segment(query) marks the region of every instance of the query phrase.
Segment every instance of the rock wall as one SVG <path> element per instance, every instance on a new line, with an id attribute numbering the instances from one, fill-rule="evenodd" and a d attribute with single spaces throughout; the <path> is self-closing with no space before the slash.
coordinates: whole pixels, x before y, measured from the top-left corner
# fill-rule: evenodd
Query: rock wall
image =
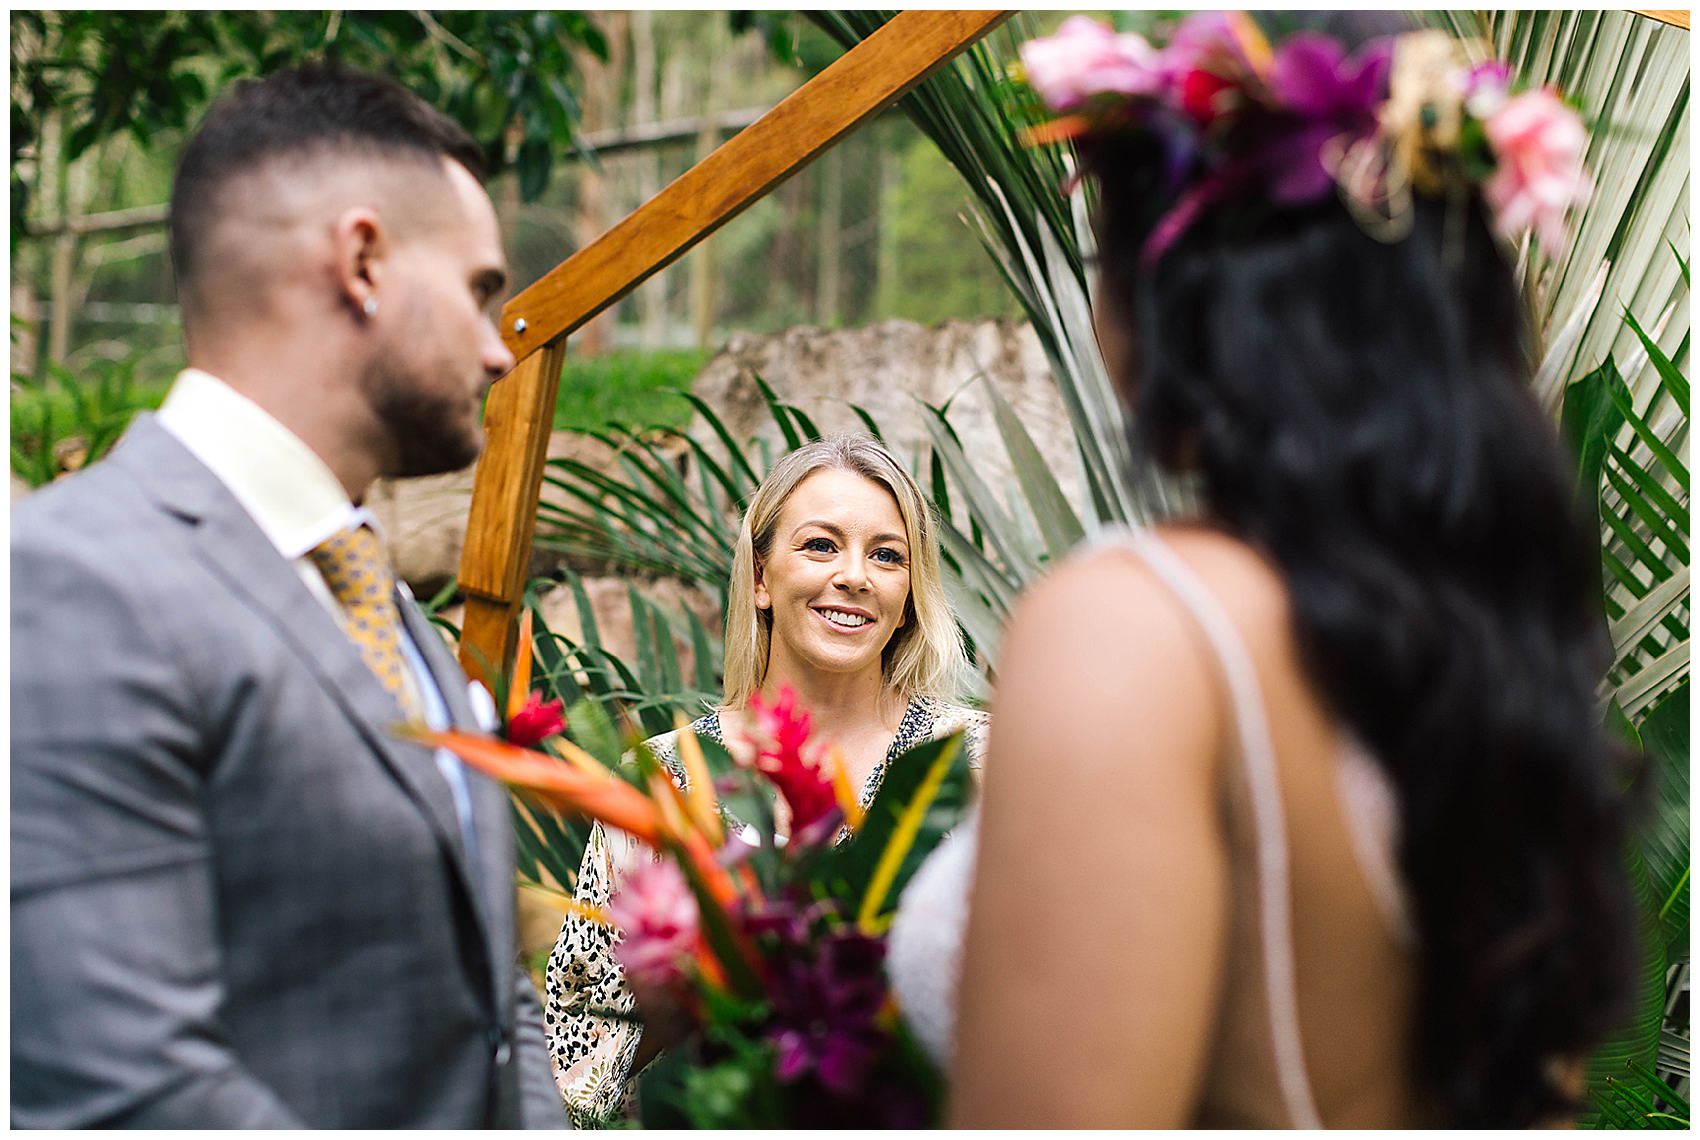
<path id="1" fill-rule="evenodd" d="M 400 480 L 379 480 L 368 495 L 367 505 L 379 521 L 394 571 L 422 598 L 430 597 L 458 574 L 471 500 L 475 467 L 438 476 Z M 597 440 L 559 431 L 552 436 L 547 451 L 549 458 L 571 457 L 599 469 L 613 468 L 612 451 Z M 529 571 L 533 576 L 547 574 L 567 561 L 558 551 L 534 550 Z M 542 497 L 547 501 L 565 501 L 565 495 L 545 484 Z"/>
<path id="2" fill-rule="evenodd" d="M 765 438 L 776 452 L 784 445 L 756 384 L 757 375 L 785 402 L 797 405 L 825 434 L 864 430 L 850 405 L 857 404 L 870 414 L 901 461 L 912 468 L 929 445 L 924 405 L 949 406 L 949 419 L 988 485 L 1014 495 L 1009 462 L 994 420 L 985 382 L 995 384 L 1029 432 L 1072 504 L 1081 509 L 1085 492 L 1075 454 L 1072 429 L 1040 343 L 1029 325 L 1002 321 L 948 322 L 931 329 L 909 321 L 893 320 L 861 329 L 829 330 L 801 327 L 771 337 L 735 333 L 723 351 L 707 363 L 692 389 L 717 412 L 735 439 Z M 690 430 L 712 448 L 711 434 L 700 418 Z"/>
<path id="3" fill-rule="evenodd" d="M 770 337 L 736 332 L 693 383 L 693 391 L 715 409 L 735 440 L 764 439 L 775 456 L 783 447 L 781 434 L 766 407 L 755 379 L 759 376 L 786 402 L 797 405 L 826 434 L 863 429 L 850 405 L 859 405 L 873 417 L 902 462 L 914 469 L 929 445 L 925 405 L 949 405 L 949 419 L 988 485 L 1007 496 L 1017 495 L 985 385 L 994 383 L 1020 418 L 1072 503 L 1082 510 L 1084 498 L 1071 427 L 1038 339 L 1027 325 L 1000 321 L 948 322 L 935 328 L 897 319 L 862 329 L 829 330 L 801 327 Z M 383 528 L 397 573 L 426 598 L 457 574 L 471 494 L 472 470 L 465 472 L 423 479 L 379 482 L 368 500 Z M 612 453 L 599 442 L 558 432 L 548 448 L 552 457 L 569 456 L 600 468 L 612 468 Z M 544 575 L 565 561 L 557 552 L 535 551 L 530 572 Z M 713 451 L 721 450 L 717 439 L 700 417 L 687 429 Z M 561 494 L 545 486 L 546 499 Z"/>

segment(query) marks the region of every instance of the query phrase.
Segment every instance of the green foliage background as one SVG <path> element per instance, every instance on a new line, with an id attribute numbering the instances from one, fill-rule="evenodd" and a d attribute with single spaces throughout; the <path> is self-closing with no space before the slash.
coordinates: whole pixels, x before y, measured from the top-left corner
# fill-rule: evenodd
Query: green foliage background
<path id="1" fill-rule="evenodd" d="M 1618 655 L 1601 708 L 1656 769 L 1654 811 L 1628 858 L 1646 903 L 1648 941 L 1643 1002 L 1633 1025 L 1596 1060 L 1591 1123 L 1631 1126 L 1686 1124 L 1688 928 L 1688 35 L 1624 12 L 1447 12 L 1424 17 L 1478 38 L 1529 80 L 1560 83 L 1595 122 L 1587 160 L 1600 188 L 1563 260 L 1523 250 L 1521 267 L 1542 334 L 1536 386 L 1584 460 L 1578 491 L 1601 521 L 1602 597 Z M 1051 12 L 997 32 L 840 148 L 839 165 L 817 164 L 714 237 L 717 327 L 769 331 L 823 317 L 817 293 L 831 170 L 844 193 L 838 246 L 850 280 L 835 321 L 1025 314 L 1040 337 L 1070 415 L 1092 502 L 1078 518 L 1013 414 L 997 421 L 1018 478 L 1013 498 L 983 485 L 940 408 L 916 470 L 941 511 L 952 600 L 986 670 L 995 664 L 998 628 L 1015 594 L 1053 558 L 1106 523 L 1157 518 L 1185 501 L 1184 488 L 1127 485 L 1123 423 L 1091 334 L 1083 203 L 1061 197 L 1062 155 L 1013 145 L 1022 110 L 1003 77 L 1015 41 L 1062 18 Z M 578 79 L 611 50 L 592 13 L 239 12 L 13 12 L 12 226 L 14 289 L 45 293 L 54 246 L 29 235 L 69 215 L 163 203 L 181 133 L 223 83 L 326 50 L 390 72 L 453 112 L 490 151 L 522 282 L 554 265 L 576 242 L 562 218 L 598 167 L 564 161 L 580 137 Z M 667 573 L 723 596 L 730 522 L 770 458 L 726 434 L 712 410 L 664 390 L 683 387 L 702 359 L 701 346 L 660 355 L 629 353 L 570 363 L 557 424 L 600 432 L 624 454 L 614 479 L 558 463 L 549 475 L 577 504 L 540 516 L 538 539 L 639 574 Z M 161 240 L 145 234 L 80 241 L 89 300 L 159 305 L 155 323 L 80 321 L 59 369 L 37 356 L 13 373 L 13 471 L 34 483 L 54 476 L 66 451 L 97 455 L 137 407 L 156 403 L 180 357 Z M 585 634 L 578 643 L 540 629 L 539 671 L 556 692 L 603 701 L 648 736 L 718 692 L 719 632 L 629 593 L 639 647 L 629 663 L 602 646 L 586 594 L 569 573 Z M 727 109 L 740 95 L 715 88 L 715 71 L 751 36 L 780 61 L 741 89 L 756 103 L 785 93 L 880 25 L 882 12 L 683 13 L 657 32 L 662 57 L 694 61 L 686 74 L 700 105 Z M 769 391 L 769 411 L 788 443 L 814 434 L 806 417 Z M 672 178 L 695 159 L 688 145 L 658 155 L 660 177 Z M 651 284 L 679 308 L 685 279 L 677 273 Z M 680 668 L 679 647 L 695 649 L 691 675 Z M 41 331 L 13 321 L 14 344 Z M 684 474 L 664 442 L 690 453 Z M 681 347 L 673 331 L 652 349 Z"/>

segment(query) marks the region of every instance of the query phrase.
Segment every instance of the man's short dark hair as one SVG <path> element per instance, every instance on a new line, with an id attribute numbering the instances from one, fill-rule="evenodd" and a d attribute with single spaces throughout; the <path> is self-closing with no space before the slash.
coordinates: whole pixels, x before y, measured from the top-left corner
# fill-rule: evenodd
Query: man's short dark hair
<path id="1" fill-rule="evenodd" d="M 186 296 L 197 271 L 204 237 L 217 220 L 222 190 L 233 179 L 280 158 L 309 158 L 328 153 L 428 160 L 444 157 L 457 161 L 482 180 L 484 169 L 482 149 L 457 123 L 391 79 L 322 60 L 273 74 L 263 79 L 242 81 L 214 105 L 184 150 L 174 182 L 170 214 L 170 250 L 180 294 Z"/>

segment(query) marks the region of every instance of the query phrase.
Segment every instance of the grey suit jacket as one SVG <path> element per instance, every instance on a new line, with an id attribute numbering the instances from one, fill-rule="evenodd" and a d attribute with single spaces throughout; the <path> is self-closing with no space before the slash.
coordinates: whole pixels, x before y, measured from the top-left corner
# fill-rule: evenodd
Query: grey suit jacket
<path id="1" fill-rule="evenodd" d="M 481 1127 L 564 1126 L 532 984 L 516 964 L 512 822 L 504 790 L 471 773 L 476 856 L 466 851 L 448 786 L 429 751 L 387 733 L 399 712 L 334 620 L 219 481 L 150 417 L 141 417 L 109 458 L 17 505 L 12 534 L 12 1119 L 15 1126 L 137 1125 L 158 1127 L 361 1126 Z M 464 677 L 427 620 L 403 598 L 403 614 L 459 724 L 472 724 Z"/>

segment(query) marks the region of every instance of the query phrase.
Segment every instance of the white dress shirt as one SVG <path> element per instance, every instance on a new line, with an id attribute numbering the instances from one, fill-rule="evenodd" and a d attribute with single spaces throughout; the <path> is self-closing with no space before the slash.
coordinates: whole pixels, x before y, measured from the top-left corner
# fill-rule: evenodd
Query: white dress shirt
<path id="1" fill-rule="evenodd" d="M 189 368 L 178 375 L 157 414 L 157 420 L 222 482 L 328 611 L 341 621 L 342 610 L 311 556 L 311 551 L 341 530 L 365 524 L 381 535 L 375 518 L 365 508 L 354 505 L 336 477 L 316 453 L 264 409 L 210 373 Z M 404 623 L 399 630 L 401 650 L 427 723 L 436 730 L 450 727 L 448 707 Z M 439 749 L 435 759 L 451 789 L 469 856 L 474 842 L 469 796 L 464 768 L 452 753 Z M 397 581 L 397 589 L 411 597 L 405 584 Z"/>

